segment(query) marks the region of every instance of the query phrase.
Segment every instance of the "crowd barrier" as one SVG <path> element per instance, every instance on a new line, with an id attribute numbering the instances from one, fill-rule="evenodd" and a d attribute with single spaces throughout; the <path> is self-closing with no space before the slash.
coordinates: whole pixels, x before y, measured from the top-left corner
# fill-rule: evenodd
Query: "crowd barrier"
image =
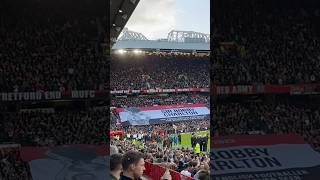
<path id="1" fill-rule="evenodd" d="M 149 162 L 145 162 L 145 166 L 146 170 L 144 171 L 144 175 L 153 180 L 160 180 L 162 176 L 163 176 L 165 172 L 165 168 L 160 166 L 160 165 L 153 164 Z M 194 178 L 188 177 L 183 175 L 178 172 L 171 170 L 170 171 L 170 175 L 171 173 L 172 180 L 195 180 Z"/>

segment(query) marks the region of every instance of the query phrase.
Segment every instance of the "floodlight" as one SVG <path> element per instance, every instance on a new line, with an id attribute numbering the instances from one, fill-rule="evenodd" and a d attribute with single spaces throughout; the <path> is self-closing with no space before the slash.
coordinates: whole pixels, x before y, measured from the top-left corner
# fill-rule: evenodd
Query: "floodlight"
<path id="1" fill-rule="evenodd" d="M 127 51 L 123 49 L 119 49 L 118 51 L 117 49 L 117 54 L 125 54 Z"/>
<path id="2" fill-rule="evenodd" d="M 136 54 L 141 54 L 143 52 L 141 50 L 137 49 L 133 50 L 133 53 Z"/>

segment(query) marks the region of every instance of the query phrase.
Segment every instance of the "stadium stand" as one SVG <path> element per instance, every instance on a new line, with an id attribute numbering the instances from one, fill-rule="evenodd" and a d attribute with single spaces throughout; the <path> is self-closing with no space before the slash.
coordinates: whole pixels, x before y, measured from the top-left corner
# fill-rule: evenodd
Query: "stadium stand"
<path id="1" fill-rule="evenodd" d="M 319 2 L 311 0 L 305 1 L 296 0 L 290 1 L 285 0 L 279 1 L 257 1 L 251 0 L 243 2 L 231 0 L 216 3 L 214 25 L 214 44 L 211 80 L 213 87 L 211 91 L 213 96 L 211 100 L 212 113 L 211 122 L 212 128 L 211 135 L 216 141 L 214 152 L 231 148 L 242 149 L 241 145 L 255 148 L 261 146 L 271 149 L 279 145 L 290 144 L 290 137 L 282 142 L 276 142 L 276 138 L 268 141 L 268 137 L 287 137 L 293 134 L 297 135 L 291 142 L 296 143 L 297 137 L 301 137 L 300 144 L 305 144 L 318 158 L 319 156 L 319 129 L 319 70 L 320 61 L 319 46 Z M 258 171 L 248 168 L 231 171 L 217 168 L 218 160 L 212 155 L 212 178 L 241 179 L 249 179 L 250 175 L 260 179 L 267 174 L 275 178 L 294 178 L 290 175 L 280 175 L 285 170 L 291 169 L 284 167 Z M 285 150 L 278 149 L 273 152 L 279 153 L 278 158 L 282 158 L 291 150 L 298 154 L 304 151 L 298 148 L 290 147 Z M 300 165 L 309 173 L 308 177 L 315 180 L 318 173 L 313 172 L 306 166 Z M 317 162 L 316 158 L 301 161 L 305 162 Z M 307 175 L 297 175 L 300 179 L 306 179 Z M 288 156 L 287 161 L 293 160 L 295 156 Z M 264 141 L 259 141 L 259 137 L 267 137 Z"/>
<path id="2" fill-rule="evenodd" d="M 319 97 L 312 96 L 308 97 L 291 97 L 280 95 L 275 95 L 275 97 L 267 96 L 258 98 L 250 96 L 244 97 L 238 97 L 238 101 L 232 101 L 230 97 L 220 101 L 214 108 L 215 112 L 213 118 L 216 123 L 213 125 L 214 129 L 220 129 L 215 134 L 216 136 L 220 135 L 241 134 L 289 134 L 294 133 L 299 134 L 318 151 L 320 150 L 319 137 L 319 108 L 317 104 L 319 103 Z M 268 101 L 268 98 L 273 99 Z"/>
<path id="3" fill-rule="evenodd" d="M 253 94 L 262 96 L 271 94 L 273 100 L 272 105 L 262 103 L 258 103 L 249 105 L 241 102 L 229 103 L 231 104 L 216 102 L 215 110 L 218 112 L 211 121 L 218 125 L 216 131 L 223 134 L 240 133 L 240 128 L 244 127 L 241 132 L 244 133 L 255 127 L 264 127 L 266 132 L 273 133 L 298 132 L 301 134 L 309 134 L 305 130 L 301 131 L 300 126 L 294 127 L 285 126 L 278 130 L 270 131 L 274 125 L 269 123 L 277 118 L 280 124 L 284 124 L 288 123 L 286 119 L 292 117 L 292 126 L 297 123 L 303 122 L 308 118 L 315 131 L 319 128 L 317 124 L 313 125 L 311 122 L 317 123 L 317 108 L 311 108 L 310 104 L 306 102 L 306 106 L 302 107 L 296 107 L 295 103 L 290 102 L 280 103 L 277 97 L 286 98 L 294 98 L 293 94 L 319 94 L 319 86 L 319 52 L 314 49 L 319 49 L 319 42 L 318 25 L 319 15 L 317 3 L 313 1 L 302 2 L 298 1 L 277 3 L 273 1 L 266 2 L 249 1 L 243 4 L 232 1 L 225 1 L 234 9 L 227 14 L 222 11 L 218 19 L 217 17 L 215 36 L 217 41 L 214 55 L 212 83 L 214 85 L 213 92 L 214 96 L 227 95 L 237 95 L 242 94 L 250 100 Z M 311 144 L 318 144 L 316 139 L 314 143 L 311 137 L 306 137 Z M 230 126 L 233 122 L 236 126 L 231 129 L 225 128 L 221 126 Z M 310 110 L 310 117 L 306 118 L 305 113 Z M 285 112 L 280 113 L 280 109 Z M 261 121 L 262 125 L 256 121 Z M 292 95 L 287 97 L 288 93 Z"/>
<path id="4" fill-rule="evenodd" d="M 194 133 L 201 132 L 209 132 L 209 118 L 198 120 L 139 126 L 124 125 L 121 121 L 117 108 L 140 107 L 154 107 L 166 105 L 193 104 L 203 103 L 209 108 L 209 101 L 208 92 L 157 92 L 150 94 L 144 92 L 151 89 L 173 89 L 194 88 L 207 89 L 209 86 L 209 81 L 207 77 L 209 76 L 208 66 L 209 60 L 208 56 L 180 55 L 176 55 L 164 52 L 160 54 L 146 52 L 146 54 L 141 56 L 127 55 L 128 56 L 115 55 L 111 62 L 111 88 L 115 92 L 118 90 L 142 90 L 135 94 L 125 93 L 121 95 L 113 94 L 111 101 L 111 107 L 115 107 L 110 112 L 111 122 L 110 127 L 113 132 L 122 132 L 121 138 L 111 140 L 112 144 L 117 146 L 121 154 L 133 149 L 142 152 L 145 157 L 147 170 L 145 172 L 145 176 L 158 179 L 163 175 L 165 167 L 171 169 L 171 177 L 175 177 L 179 179 L 185 176 L 177 173 L 178 171 L 193 178 L 199 170 L 204 170 L 209 171 L 209 156 L 207 152 L 209 145 L 205 138 L 201 141 L 201 137 L 196 138 Z M 191 142 L 192 136 L 200 142 L 206 143 L 202 150 L 202 155 L 198 156 L 195 152 Z M 183 134 L 189 135 L 190 146 L 181 146 Z M 153 174 L 150 172 L 158 172 L 158 174 Z"/>
<path id="5" fill-rule="evenodd" d="M 103 37 L 103 32 L 95 32 L 102 31 L 102 22 L 107 17 L 103 16 L 99 17 L 97 15 L 72 17 L 56 18 L 61 11 L 56 8 L 60 5 L 52 6 L 52 10 L 49 14 L 45 8 L 40 5 L 32 7 L 32 1 L 25 2 L 27 7 L 24 11 L 19 11 L 20 5 L 14 8 L 10 8 L 0 12 L 3 18 L 1 22 L 1 30 L 0 34 L 2 41 L 0 47 L 2 50 L 0 56 L 2 60 L 0 67 L 1 78 L 0 79 L 0 88 L 1 92 L 15 92 L 61 90 L 62 91 L 68 90 L 91 89 L 95 90 L 103 88 L 107 81 L 108 65 L 99 52 L 99 38 Z"/>
<path id="6" fill-rule="evenodd" d="M 203 56 L 205 57 L 174 55 L 158 55 L 148 54 L 145 56 L 136 56 L 132 55 L 123 59 L 121 56 L 115 56 L 113 61 L 111 61 L 111 69 L 114 69 L 111 74 L 111 79 L 117 79 L 117 81 L 111 81 L 111 90 L 117 90 L 155 89 L 158 88 L 164 89 L 185 88 L 209 88 L 209 69 L 207 68 L 209 64 L 209 57 Z M 130 77 L 126 76 L 130 73 Z M 129 57 L 131 61 L 128 61 Z"/>
<path id="7" fill-rule="evenodd" d="M 244 4 L 232 1 L 228 1 L 234 10 L 230 11 L 230 14 L 226 14 L 221 11 L 221 15 L 217 20 L 215 26 L 216 28 L 215 41 L 217 41 L 214 56 L 213 71 L 214 75 L 212 81 L 213 85 L 242 85 L 265 84 L 282 85 L 304 83 L 318 83 L 320 76 L 318 71 L 320 64 L 320 55 L 318 51 L 319 45 L 318 23 L 319 17 L 318 7 L 310 1 L 303 3 L 296 1 L 290 4 L 286 0 L 281 3 L 269 2 L 248 1 Z"/>
<path id="8" fill-rule="evenodd" d="M 35 1 L 31 0 L 23 1 L 5 1 L 0 2 L 0 40 L 0 57 L 1 61 L 0 68 L 0 126 L 1 130 L 0 135 L 0 179 L 11 180 L 32 180 L 29 164 L 21 159 L 21 150 L 26 146 L 35 148 L 71 144 L 92 144 L 96 145 L 108 143 L 107 133 L 109 128 L 107 121 L 109 114 L 107 110 L 102 110 L 101 104 L 82 95 L 75 102 L 74 98 L 80 94 L 74 96 L 75 90 L 90 90 L 94 91 L 105 90 L 108 84 L 109 65 L 103 53 L 103 44 L 105 36 L 105 25 L 106 17 L 104 4 L 97 5 L 103 1 L 88 1 L 81 3 L 74 1 Z M 66 101 L 61 94 L 66 95 L 71 98 Z M 51 94 L 56 94 L 55 98 L 50 98 Z M 107 95 L 99 101 L 105 101 Z M 60 99 L 54 102 L 50 99 Z"/>
<path id="9" fill-rule="evenodd" d="M 1 179 L 12 180 L 32 180 L 32 179 L 30 171 L 28 164 L 24 162 L 21 158 L 20 154 L 20 150 L 14 147 L 15 148 L 1 148 L 0 151 L 0 163 L 1 171 L 0 175 Z"/>

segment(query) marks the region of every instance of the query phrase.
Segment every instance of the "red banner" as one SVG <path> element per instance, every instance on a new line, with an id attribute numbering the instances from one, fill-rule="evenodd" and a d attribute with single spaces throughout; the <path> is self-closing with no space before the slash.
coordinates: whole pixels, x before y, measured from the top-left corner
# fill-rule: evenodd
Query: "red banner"
<path id="1" fill-rule="evenodd" d="M 320 84 L 297 84 L 295 85 L 250 85 L 212 86 L 212 89 L 206 88 L 186 88 L 164 89 L 133 90 L 116 90 L 110 91 L 110 94 L 115 95 L 145 94 L 172 93 L 195 92 L 204 92 L 209 93 L 210 91 L 212 95 L 231 95 L 235 94 L 238 95 L 261 94 L 320 94 Z M 73 90 L 71 91 L 48 91 L 26 92 L 6 92 L 0 93 L 0 101 L 30 101 L 53 100 L 64 100 L 81 99 L 85 99 L 104 98 L 109 96 L 109 91 L 104 90 L 100 91 L 90 90 Z"/>
<path id="2" fill-rule="evenodd" d="M 171 93 L 188 92 L 210 92 L 210 89 L 208 88 L 176 88 L 174 89 L 156 89 L 138 90 L 116 90 L 109 92 L 112 94 L 145 94 L 162 93 Z"/>
<path id="3" fill-rule="evenodd" d="M 303 144 L 305 143 L 303 138 L 299 135 L 295 134 L 284 134 L 280 135 L 274 134 L 271 134 L 267 135 L 233 135 L 217 137 L 212 137 L 212 148 L 220 148 L 233 147 L 247 145 L 258 145 L 263 146 L 263 145 L 284 144 Z"/>
<path id="4" fill-rule="evenodd" d="M 140 112 L 141 111 L 145 111 L 160 110 L 172 109 L 183 108 L 203 108 L 207 106 L 204 104 L 178 104 L 176 105 L 163 105 L 155 106 L 143 107 L 139 107 Z M 124 108 L 118 108 L 116 109 L 117 113 L 124 112 L 127 110 Z"/>
<path id="5" fill-rule="evenodd" d="M 0 153 L 3 152 L 5 153 L 15 151 L 20 151 L 21 146 L 19 145 L 21 144 L 0 144 Z"/>
<path id="6" fill-rule="evenodd" d="M 320 84 L 297 84 L 295 85 L 246 85 L 226 86 L 213 86 L 212 90 L 212 94 L 217 96 L 220 95 L 240 95 L 261 94 L 319 94 L 320 92 Z"/>
<path id="7" fill-rule="evenodd" d="M 146 170 L 144 171 L 144 175 L 148 177 L 153 180 L 160 180 L 162 176 L 163 176 L 165 172 L 165 168 L 158 165 L 153 164 L 148 162 L 145 162 L 145 166 Z M 170 173 L 173 180 L 195 180 L 191 177 L 188 177 L 181 174 L 175 171 L 171 170 L 170 169 Z"/>

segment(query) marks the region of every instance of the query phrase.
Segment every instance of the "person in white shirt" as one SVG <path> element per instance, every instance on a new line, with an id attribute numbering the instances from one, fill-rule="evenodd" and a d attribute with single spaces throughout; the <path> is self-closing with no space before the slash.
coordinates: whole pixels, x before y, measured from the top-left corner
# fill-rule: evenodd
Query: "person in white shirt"
<path id="1" fill-rule="evenodd" d="M 192 176 L 191 172 L 189 172 L 190 168 L 190 165 L 189 164 L 185 164 L 185 169 L 181 171 L 181 174 L 189 177 L 193 177 Z"/>

